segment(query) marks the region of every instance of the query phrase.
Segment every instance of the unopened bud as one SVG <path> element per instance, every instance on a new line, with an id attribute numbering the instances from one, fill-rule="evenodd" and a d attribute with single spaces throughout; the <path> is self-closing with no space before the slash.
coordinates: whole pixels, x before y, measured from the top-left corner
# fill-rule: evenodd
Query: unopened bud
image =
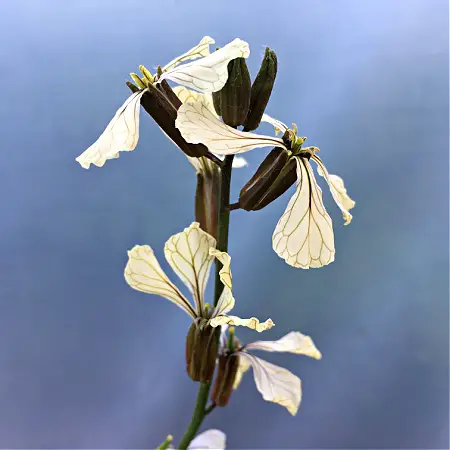
<path id="1" fill-rule="evenodd" d="M 218 357 L 218 371 L 212 391 L 211 396 L 211 400 L 218 406 L 226 406 L 233 391 L 236 376 L 239 366 L 239 356 L 236 354 L 225 354 Z"/>
<path id="2" fill-rule="evenodd" d="M 255 173 L 244 187 L 240 190 L 239 205 L 240 207 L 248 211 L 259 209 L 259 204 L 267 193 L 267 192 L 286 164 L 289 158 L 288 153 L 282 147 L 275 147 L 267 156 L 260 165 Z"/>
<path id="3" fill-rule="evenodd" d="M 238 58 L 231 60 L 228 64 L 228 78 L 226 83 L 220 92 L 220 110 L 224 123 L 230 126 L 234 127 L 242 125 L 246 119 L 249 108 L 251 88 L 251 81 L 249 72 L 244 58 Z"/>
<path id="4" fill-rule="evenodd" d="M 187 155 L 193 157 L 199 157 L 208 154 L 208 148 L 202 144 L 193 144 L 187 143 L 181 135 L 180 131 L 175 126 L 175 122 L 177 115 L 177 109 L 172 105 L 164 94 L 152 84 L 149 84 L 148 88 L 141 98 L 141 105 L 146 111 L 173 142 Z"/>
<path id="5" fill-rule="evenodd" d="M 148 82 L 153 84 L 154 82 L 154 77 L 146 67 L 142 65 L 140 65 L 139 68 L 144 78 L 146 78 Z"/>
<path id="6" fill-rule="evenodd" d="M 214 372 L 219 345 L 219 341 L 217 337 L 217 329 L 201 322 L 199 323 L 193 323 L 189 329 L 186 341 L 186 355 L 187 373 L 193 381 L 207 382 L 212 379 Z"/>
<path id="7" fill-rule="evenodd" d="M 130 73 L 130 76 L 136 84 L 140 89 L 144 89 L 147 87 L 143 80 L 135 73 Z"/>
<path id="8" fill-rule="evenodd" d="M 218 234 L 219 199 L 220 195 L 221 177 L 221 173 L 219 167 L 214 163 L 204 157 L 199 160 L 203 163 L 204 170 L 198 171 L 197 176 L 197 183 L 195 201 L 195 220 L 200 223 L 201 229 L 208 233 L 216 239 Z"/>
<path id="9" fill-rule="evenodd" d="M 222 91 L 217 91 L 212 93 L 213 105 L 216 112 L 218 116 L 221 116 L 221 96 L 220 92 Z"/>
<path id="10" fill-rule="evenodd" d="M 260 123 L 271 94 L 274 85 L 277 72 L 277 58 L 275 52 L 266 47 L 265 54 L 260 69 L 251 88 L 251 99 L 248 114 L 244 126 L 244 131 L 250 131 L 256 129 Z"/>

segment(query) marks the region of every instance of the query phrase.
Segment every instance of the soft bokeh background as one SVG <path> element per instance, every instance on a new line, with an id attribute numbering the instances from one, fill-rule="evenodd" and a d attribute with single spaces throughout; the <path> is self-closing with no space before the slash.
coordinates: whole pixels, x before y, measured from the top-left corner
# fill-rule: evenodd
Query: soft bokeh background
<path id="1" fill-rule="evenodd" d="M 267 112 L 288 123 L 296 122 L 311 144 L 319 146 L 330 171 L 342 175 L 357 204 L 352 225 L 345 228 L 327 189 L 323 195 L 335 225 L 337 256 L 335 263 L 320 270 L 304 271 L 287 266 L 271 249 L 271 234 L 288 201 L 288 194 L 258 213 L 232 212 L 231 247 L 238 315 L 272 317 L 277 325 L 263 337 L 274 340 L 292 329 L 311 334 L 325 356 L 320 362 L 292 355 L 267 354 L 268 360 L 285 365 L 303 379 L 304 400 L 295 419 L 281 407 L 262 401 L 249 374 L 227 408 L 216 410 L 203 426 L 226 430 L 229 448 L 448 448 L 449 348 L 448 257 L 448 6 L 445 0 L 221 1 L 14 1 L 0 0 L 0 193 L 2 200 L 0 229 L 0 448 L 151 448 L 171 432 L 178 441 L 190 418 L 198 387 L 184 375 L 184 339 L 190 320 L 169 302 L 131 290 L 122 279 L 127 249 L 138 243 L 152 244 L 161 260 L 164 241 L 193 220 L 194 172 L 183 154 L 168 141 L 144 111 L 141 116 L 141 137 L 137 151 L 86 172 L 73 160 L 96 139 L 129 92 L 123 82 L 142 62 L 150 67 L 165 63 L 210 34 L 222 46 L 237 36 L 248 41 L 252 50 L 248 65 L 255 75 L 266 44 L 277 51 L 280 74 Z M 268 150 L 257 150 L 248 155 L 249 167 L 234 172 L 233 197 Z M 238 330 L 244 342 L 256 338 L 255 333 Z"/>

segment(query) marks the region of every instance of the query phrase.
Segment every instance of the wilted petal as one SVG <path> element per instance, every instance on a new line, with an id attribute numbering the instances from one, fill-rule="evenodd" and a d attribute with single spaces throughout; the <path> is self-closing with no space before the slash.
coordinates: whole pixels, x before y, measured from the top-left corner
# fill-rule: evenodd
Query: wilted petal
<path id="1" fill-rule="evenodd" d="M 95 143 L 79 156 L 75 159 L 82 167 L 88 169 L 91 163 L 99 167 L 103 166 L 106 160 L 118 158 L 120 151 L 130 151 L 134 150 L 138 142 L 139 136 L 139 124 L 140 100 L 145 91 L 140 91 L 132 94 L 119 109 L 102 134 Z"/>
<path id="2" fill-rule="evenodd" d="M 236 374 L 233 389 L 237 389 L 239 386 L 242 380 L 244 374 L 250 369 L 251 365 L 248 359 L 244 357 L 245 358 L 242 358 L 240 352 L 239 354 L 239 365 L 237 373 Z"/>
<path id="3" fill-rule="evenodd" d="M 164 252 L 167 260 L 172 268 L 186 285 L 195 298 L 198 313 L 202 313 L 204 292 L 209 275 L 210 269 L 213 259 L 209 252 L 210 247 L 215 247 L 216 241 L 213 237 L 201 229 L 198 222 L 193 222 L 190 226 L 172 237 L 165 243 Z"/>
<path id="4" fill-rule="evenodd" d="M 185 140 L 190 143 L 201 143 L 207 146 L 210 151 L 218 154 L 227 155 L 235 154 L 249 151 L 255 148 L 270 146 L 279 146 L 287 149 L 282 139 L 237 130 L 223 123 L 215 114 L 210 111 L 208 103 L 202 97 L 197 100 L 185 103 L 179 108 L 175 125 L 179 130 Z"/>
<path id="5" fill-rule="evenodd" d="M 236 316 L 221 315 L 211 319 L 209 323 L 212 327 L 222 326 L 226 324 L 233 326 L 244 326 L 256 331 L 261 332 L 269 329 L 274 326 L 273 320 L 269 319 L 264 322 L 260 322 L 257 318 L 253 317 L 246 319 L 242 319 Z"/>
<path id="6" fill-rule="evenodd" d="M 167 276 L 161 268 L 151 248 L 147 245 L 136 246 L 128 252 L 129 259 L 124 272 L 126 282 L 133 288 L 142 292 L 159 295 L 166 298 L 181 308 L 195 320 L 196 315 L 194 310 L 187 299 L 180 292 L 170 281 Z"/>
<path id="7" fill-rule="evenodd" d="M 185 103 L 189 101 L 197 101 L 201 98 L 205 104 L 212 113 L 217 116 L 215 111 L 211 94 L 207 93 L 202 94 L 196 91 L 191 90 L 183 86 L 175 86 L 173 90 L 181 102 Z"/>
<path id="8" fill-rule="evenodd" d="M 270 352 L 285 352 L 309 356 L 316 359 L 321 359 L 322 355 L 315 345 L 313 341 L 310 337 L 299 332 L 292 331 L 287 334 L 278 340 L 274 341 L 257 341 L 246 345 L 245 350 L 264 350 Z"/>
<path id="9" fill-rule="evenodd" d="M 343 215 L 345 221 L 345 225 L 347 225 L 352 221 L 352 216 L 349 212 L 355 205 L 355 201 L 352 200 L 348 195 L 342 178 L 336 175 L 329 174 L 325 166 L 320 158 L 315 154 L 312 158 L 318 165 L 318 172 L 320 176 L 324 177 L 328 184 L 333 198 L 340 209 Z"/>
<path id="10" fill-rule="evenodd" d="M 210 429 L 200 434 L 195 438 L 191 442 L 188 447 L 188 450 L 215 449 L 216 450 L 224 450 L 226 446 L 226 435 L 222 431 L 215 429 Z"/>
<path id="11" fill-rule="evenodd" d="M 198 44 L 179 57 L 175 58 L 163 67 L 162 71 L 167 71 L 172 68 L 176 67 L 179 64 L 185 61 L 207 56 L 210 54 L 209 45 L 215 43 L 214 39 L 208 36 L 204 36 Z"/>
<path id="12" fill-rule="evenodd" d="M 278 120 L 273 118 L 267 114 L 264 113 L 262 117 L 261 121 L 271 124 L 274 127 L 276 135 L 280 133 L 280 132 L 284 134 L 285 132 L 289 130 L 289 127 L 282 122 Z"/>
<path id="13" fill-rule="evenodd" d="M 326 211 L 322 199 L 322 192 L 315 179 L 314 174 L 308 160 L 301 157 L 296 157 L 297 169 L 297 179 L 296 190 L 289 202 L 287 208 L 278 223 L 272 236 L 273 250 L 291 266 L 305 269 L 322 267 L 334 261 L 335 250 L 334 243 L 334 237 L 331 218 Z"/>
<path id="14" fill-rule="evenodd" d="M 218 301 L 212 316 L 213 318 L 227 313 L 232 310 L 235 304 L 234 298 L 232 294 L 232 278 L 230 266 L 231 262 L 231 258 L 226 252 L 222 252 L 214 248 L 210 248 L 209 252 L 211 256 L 217 258 L 222 265 L 222 267 L 219 272 L 220 279 L 224 286 L 222 293 Z M 216 324 L 211 326 L 217 326 Z"/>
<path id="15" fill-rule="evenodd" d="M 246 358 L 251 365 L 253 369 L 255 383 L 258 390 L 266 401 L 274 402 L 283 406 L 293 415 L 297 413 L 299 405 L 301 401 L 302 394 L 301 387 L 301 380 L 296 376 L 286 369 L 256 357 L 245 352 L 240 352 L 239 357 Z"/>
<path id="16" fill-rule="evenodd" d="M 228 70 L 227 68 L 229 61 L 240 57 L 247 58 L 250 53 L 248 43 L 239 39 L 235 39 L 224 47 L 209 55 L 203 58 L 171 69 L 163 73 L 157 82 L 166 79 L 171 80 L 177 83 L 197 90 L 201 92 L 215 92 L 220 90 L 226 83 L 228 76 Z"/>

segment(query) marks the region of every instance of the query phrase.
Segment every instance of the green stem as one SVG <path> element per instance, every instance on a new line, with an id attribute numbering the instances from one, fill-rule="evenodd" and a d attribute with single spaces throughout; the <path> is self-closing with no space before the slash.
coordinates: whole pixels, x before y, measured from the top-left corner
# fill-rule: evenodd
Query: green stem
<path id="1" fill-rule="evenodd" d="M 232 166 L 234 155 L 230 155 L 225 157 L 221 171 L 221 184 L 220 197 L 218 226 L 217 249 L 221 251 L 226 252 L 228 248 L 229 220 L 230 211 L 228 207 L 230 198 L 230 193 Z M 196 404 L 190 423 L 182 438 L 178 447 L 181 450 L 186 450 L 188 446 L 195 436 L 206 415 L 210 413 L 213 408 L 206 408 L 211 382 L 201 382 L 199 388 Z M 214 303 L 216 305 L 224 287 L 220 280 L 219 274 L 222 264 L 216 259 Z M 217 328 L 217 339 L 220 339 L 220 328 Z"/>

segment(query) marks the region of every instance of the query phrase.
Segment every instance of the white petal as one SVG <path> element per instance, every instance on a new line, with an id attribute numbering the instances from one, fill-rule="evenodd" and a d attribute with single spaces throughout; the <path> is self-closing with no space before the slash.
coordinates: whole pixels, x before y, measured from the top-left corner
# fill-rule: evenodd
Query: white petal
<path id="1" fill-rule="evenodd" d="M 286 209 L 279 221 L 273 234 L 272 241 L 274 251 L 290 265 L 294 267 L 299 267 L 304 269 L 321 267 L 330 263 L 334 260 L 335 251 L 334 244 L 334 237 L 331 218 L 326 211 L 323 204 L 321 190 L 316 181 L 311 166 L 305 158 L 297 157 L 297 178 L 296 191 L 290 200 Z"/>
<path id="2" fill-rule="evenodd" d="M 215 110 L 211 94 L 207 93 L 203 94 L 189 89 L 183 86 L 176 86 L 172 89 L 183 104 L 189 101 L 197 101 L 200 99 L 202 99 L 207 107 L 212 113 L 218 117 Z"/>
<path id="3" fill-rule="evenodd" d="M 210 151 L 219 154 L 228 155 L 246 152 L 255 148 L 271 146 L 279 146 L 286 148 L 282 140 L 278 138 L 240 131 L 228 126 L 218 119 L 209 109 L 203 98 L 196 101 L 189 101 L 183 104 L 179 109 L 175 125 L 180 131 L 185 140 L 190 143 L 201 143 L 207 146 Z"/>
<path id="4" fill-rule="evenodd" d="M 276 135 L 281 132 L 283 134 L 290 128 L 282 122 L 276 119 L 275 119 L 268 115 L 264 113 L 261 120 L 270 124 L 275 127 L 275 133 Z"/>
<path id="5" fill-rule="evenodd" d="M 209 45 L 215 43 L 214 39 L 206 35 L 196 46 L 192 48 L 182 55 L 174 59 L 167 64 L 163 67 L 163 71 L 167 71 L 172 68 L 176 67 L 179 64 L 185 61 L 207 56 L 210 54 Z"/>
<path id="6" fill-rule="evenodd" d="M 187 449 L 189 450 L 213 449 L 218 450 L 224 450 L 226 446 L 226 435 L 222 431 L 215 429 L 210 429 L 200 434 L 192 440 Z"/>
<path id="7" fill-rule="evenodd" d="M 157 82 L 166 79 L 171 80 L 177 83 L 197 90 L 201 92 L 215 92 L 220 90 L 226 83 L 228 76 L 228 70 L 227 68 L 229 61 L 239 57 L 247 58 L 250 53 L 248 43 L 239 39 L 235 39 L 224 47 L 209 55 L 201 59 L 171 69 L 163 73 Z"/>
<path id="8" fill-rule="evenodd" d="M 194 297 L 199 315 L 203 310 L 204 293 L 210 271 L 210 268 L 214 258 L 209 253 L 210 247 L 215 247 L 216 241 L 213 237 L 201 229 L 198 222 L 193 222 L 189 227 L 171 237 L 165 244 L 164 251 L 167 260 L 173 269 L 190 290 Z"/>
<path id="9" fill-rule="evenodd" d="M 268 319 L 264 322 L 260 322 L 257 318 L 253 317 L 247 319 L 243 319 L 236 316 L 220 315 L 219 316 L 212 318 L 209 323 L 212 327 L 216 327 L 221 326 L 227 324 L 231 326 L 244 326 L 256 331 L 261 332 L 270 329 L 275 325 L 271 319 Z"/>
<path id="10" fill-rule="evenodd" d="M 124 272 L 126 282 L 133 288 L 142 292 L 163 296 L 180 307 L 194 319 L 196 315 L 194 310 L 187 299 L 180 292 L 170 281 L 167 276 L 161 268 L 151 248 L 147 245 L 136 246 L 128 252 L 129 259 Z"/>
<path id="11" fill-rule="evenodd" d="M 352 221 L 352 216 L 348 211 L 355 206 L 355 202 L 348 196 L 343 180 L 338 175 L 329 174 L 325 166 L 320 158 L 316 154 L 312 158 L 318 165 L 318 172 L 320 176 L 324 177 L 328 184 L 333 198 L 340 209 L 343 215 L 345 221 L 345 225 L 347 225 Z"/>
<path id="12" fill-rule="evenodd" d="M 241 353 L 239 351 L 238 355 L 239 361 L 239 365 L 237 370 L 233 387 L 233 389 L 237 389 L 239 386 L 242 380 L 244 374 L 250 369 L 251 365 L 248 359 L 244 357 L 244 358 L 240 357 Z"/>
<path id="13" fill-rule="evenodd" d="M 233 168 L 242 168 L 249 165 L 245 158 L 239 156 L 235 156 L 233 160 L 232 167 Z"/>
<path id="14" fill-rule="evenodd" d="M 253 369 L 254 378 L 257 389 L 262 395 L 264 400 L 276 403 L 286 407 L 289 412 L 293 415 L 297 413 L 302 394 L 301 387 L 301 380 L 289 371 L 283 368 L 256 357 L 245 352 L 239 352 L 240 357 L 248 359 Z"/>
<path id="15" fill-rule="evenodd" d="M 321 359 L 322 355 L 315 345 L 313 341 L 310 337 L 299 332 L 292 331 L 276 341 L 257 341 L 245 346 L 245 350 L 264 350 L 270 352 L 285 352 L 309 356 L 316 359 Z"/>
<path id="16" fill-rule="evenodd" d="M 88 169 L 91 163 L 99 167 L 103 166 L 106 160 L 118 158 L 120 151 L 130 151 L 134 150 L 138 142 L 139 136 L 139 124 L 140 100 L 145 91 L 139 91 L 131 95 L 119 109 L 102 134 L 86 151 L 75 159 L 84 168 Z"/>
<path id="17" fill-rule="evenodd" d="M 232 294 L 232 276 L 230 266 L 231 258 L 226 252 L 222 252 L 212 247 L 209 250 L 209 254 L 213 257 L 217 258 L 223 266 L 219 271 L 219 275 L 220 279 L 224 286 L 222 293 L 219 299 L 212 315 L 213 318 L 227 313 L 232 310 L 235 304 L 235 300 Z"/>

